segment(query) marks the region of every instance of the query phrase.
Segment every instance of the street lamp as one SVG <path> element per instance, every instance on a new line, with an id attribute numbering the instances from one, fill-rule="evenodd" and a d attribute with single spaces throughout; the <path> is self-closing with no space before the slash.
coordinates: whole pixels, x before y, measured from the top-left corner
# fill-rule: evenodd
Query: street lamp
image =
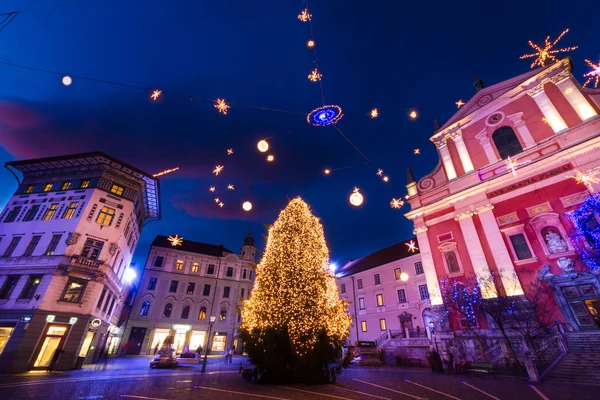
<path id="1" fill-rule="evenodd" d="M 208 349 L 210 341 L 210 337 L 212 329 L 212 327 L 216 319 L 216 317 L 212 315 L 209 318 L 209 323 L 208 338 L 204 357 L 202 366 L 201 373 L 205 373 L 206 371 L 207 359 Z"/>
<path id="2" fill-rule="evenodd" d="M 435 345 L 436 351 L 437 352 L 439 353 L 436 337 L 435 332 L 435 326 L 433 320 L 430 320 L 429 322 L 430 328 L 430 332 Z"/>

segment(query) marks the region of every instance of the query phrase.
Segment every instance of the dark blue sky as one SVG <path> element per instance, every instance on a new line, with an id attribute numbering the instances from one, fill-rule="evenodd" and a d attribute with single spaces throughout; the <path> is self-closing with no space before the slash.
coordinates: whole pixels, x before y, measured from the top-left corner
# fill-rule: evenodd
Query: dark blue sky
<path id="1" fill-rule="evenodd" d="M 528 71 L 530 63 L 517 58 L 529 50 L 527 40 L 541 43 L 546 35 L 557 36 L 565 28 L 571 29 L 561 43 L 581 47 L 572 53 L 578 78 L 586 71 L 583 58 L 599 59 L 600 30 L 584 17 L 594 11 L 592 3 L 545 1 L 543 6 L 521 1 L 489 2 L 434 2 L 313 0 L 310 4 L 326 103 L 341 105 L 346 116 L 337 125 L 369 158 L 372 164 L 338 171 L 327 177 L 320 174 L 273 183 L 282 178 L 361 163 L 364 159 L 331 127 L 308 126 L 303 115 L 234 107 L 224 116 L 217 113 L 209 102 L 166 96 L 159 102 L 148 101 L 147 92 L 75 79 L 72 87 L 63 87 L 58 76 L 0 65 L 0 161 L 101 150 L 152 173 L 177 166 L 182 169 L 161 179 L 163 219 L 146 227 L 135 259 L 144 260 L 150 242 L 157 233 L 224 245 L 235 251 L 250 227 L 256 238 L 265 233 L 263 224 L 272 222 L 288 200 L 300 194 L 323 221 L 333 260 L 341 263 L 411 237 L 412 225 L 402 214 L 409 209 L 391 210 L 389 200 L 405 195 L 406 167 L 409 163 L 418 178 L 431 171 L 438 162 L 434 146 L 429 143 L 434 117 L 442 123 L 456 111 L 455 101 L 473 96 L 472 76 L 477 75 L 490 85 Z M 56 8 L 57 0 L 3 0 L 0 12 L 25 10 L 0 32 L 0 60 L 49 70 L 247 104 L 304 112 L 322 105 L 318 86 L 305 78 L 313 67 L 312 53 L 304 47 L 310 31 L 296 17 L 305 4 L 301 1 L 166 1 L 150 0 L 64 1 Z M 4 169 L 0 173 L 0 205 L 4 205 L 17 184 Z M 256 141 L 268 136 L 277 162 L 268 165 L 256 150 Z M 354 186 L 359 186 L 366 199 L 362 208 L 352 208 L 346 201 Z M 215 184 L 226 207 L 219 209 L 207 189 Z M 239 211 L 242 200 L 251 199 L 255 209 L 248 215 Z M 385 111 L 377 121 L 365 116 L 372 107 Z M 374 173 L 382 167 L 391 179 L 386 185 Z M 226 167 L 217 179 L 210 173 L 218 162 Z M 414 107 L 420 115 L 416 121 L 409 120 L 406 109 Z M 227 158 L 225 151 L 232 146 L 236 155 Z M 224 189 L 229 182 L 237 187 L 232 193 Z M 422 148 L 422 155 L 412 155 L 415 147 Z"/>

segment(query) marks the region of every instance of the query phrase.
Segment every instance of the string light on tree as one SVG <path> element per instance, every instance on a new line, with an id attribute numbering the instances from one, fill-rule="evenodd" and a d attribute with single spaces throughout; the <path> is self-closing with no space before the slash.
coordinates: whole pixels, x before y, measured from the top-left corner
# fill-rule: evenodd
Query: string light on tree
<path id="1" fill-rule="evenodd" d="M 274 156 L 272 155 L 268 155 L 267 157 L 267 161 L 270 162 L 274 161 Z"/>
<path id="2" fill-rule="evenodd" d="M 594 81 L 594 88 L 598 88 L 598 86 L 600 78 L 600 61 L 596 64 L 592 63 L 590 60 L 586 59 L 585 61 L 592 69 L 593 70 L 589 72 L 585 74 L 584 73 L 584 77 L 588 78 L 584 84 L 583 86 L 586 87 L 593 79 Z"/>
<path id="3" fill-rule="evenodd" d="M 249 201 L 245 201 L 242 205 L 243 210 L 246 211 L 250 211 L 252 208 L 252 203 Z"/>
<path id="4" fill-rule="evenodd" d="M 379 116 L 379 112 L 377 108 L 375 108 L 370 111 L 370 117 L 373 119 L 377 118 Z"/>
<path id="5" fill-rule="evenodd" d="M 409 113 L 409 117 L 412 119 L 416 119 L 418 115 L 416 111 L 414 110 L 413 110 Z"/>
<path id="6" fill-rule="evenodd" d="M 179 170 L 179 167 L 176 167 L 176 168 L 164 170 L 158 173 L 153 175 L 153 177 L 159 177 L 176 171 Z"/>
<path id="7" fill-rule="evenodd" d="M 234 186 L 233 184 L 229 184 L 227 187 L 228 190 L 234 190 Z"/>
<path id="8" fill-rule="evenodd" d="M 72 78 L 70 76 L 66 75 L 62 77 L 62 84 L 65 86 L 70 86 L 72 83 Z"/>
<path id="9" fill-rule="evenodd" d="M 209 189 L 210 192 L 215 192 L 216 188 L 213 186 L 212 185 Z"/>
<path id="10" fill-rule="evenodd" d="M 227 155 L 233 155 L 234 153 L 233 149 L 232 148 L 228 148 L 230 149 L 227 149 Z"/>
<path id="11" fill-rule="evenodd" d="M 413 152 L 415 155 L 419 155 L 421 152 L 419 148 L 417 148 L 413 150 Z"/>
<path id="12" fill-rule="evenodd" d="M 264 152 L 268 151 L 269 147 L 269 145 L 267 141 L 265 140 L 261 140 L 257 143 L 257 147 L 259 151 L 264 153 Z"/>
<path id="13" fill-rule="evenodd" d="M 458 106 L 456 107 L 459 108 L 465 104 L 465 102 L 463 102 L 463 101 L 459 99 L 457 102 L 454 103 Z"/>
<path id="14" fill-rule="evenodd" d="M 321 75 L 316 68 L 311 71 L 312 72 L 308 75 L 308 79 L 314 82 L 320 81 L 322 77 L 322 73 Z"/>
<path id="15" fill-rule="evenodd" d="M 354 206 L 357 207 L 363 204 L 363 196 L 360 192 L 359 188 L 355 187 L 352 193 L 349 198 L 349 202 Z"/>
<path id="16" fill-rule="evenodd" d="M 224 168 L 224 166 L 220 165 L 218 165 L 214 168 L 213 173 L 217 176 L 218 176 Z"/>
<path id="17" fill-rule="evenodd" d="M 578 48 L 578 46 L 569 47 L 560 49 L 553 49 L 554 47 L 570 29 L 565 29 L 560 35 L 554 42 L 550 42 L 550 36 L 546 37 L 543 47 L 541 47 L 535 44 L 530 40 L 528 41 L 529 45 L 536 51 L 534 53 L 526 54 L 520 57 L 520 59 L 535 58 L 530 67 L 531 68 L 536 66 L 545 67 L 547 62 L 555 62 L 559 60 L 554 54 L 567 52 L 574 50 Z"/>
<path id="18" fill-rule="evenodd" d="M 342 110 L 340 106 L 334 105 L 328 105 L 314 109 L 310 112 L 307 117 L 307 122 L 313 125 L 318 126 L 325 126 L 337 123 L 343 116 Z"/>
<path id="19" fill-rule="evenodd" d="M 409 242 L 404 244 L 406 244 L 408 248 L 408 251 L 413 252 L 413 253 L 420 249 L 415 245 L 417 244 L 412 240 Z"/>
<path id="20" fill-rule="evenodd" d="M 161 96 L 162 92 L 161 90 L 156 89 L 151 93 L 150 97 L 153 101 L 157 101 L 160 96 Z"/>
<path id="21" fill-rule="evenodd" d="M 227 115 L 227 112 L 230 107 L 225 101 L 224 99 L 217 99 L 214 105 L 214 106 L 218 111 L 219 112 L 225 115 Z"/>
<path id="22" fill-rule="evenodd" d="M 298 19 L 303 22 L 307 22 L 311 20 L 312 19 L 312 15 L 309 13 L 308 9 L 303 9 L 298 16 Z"/>
<path id="23" fill-rule="evenodd" d="M 390 203 L 391 208 L 395 209 L 399 209 L 400 208 L 404 205 L 404 201 L 403 201 L 400 199 L 392 198 L 391 202 Z"/>
<path id="24" fill-rule="evenodd" d="M 180 246 L 181 246 L 183 241 L 183 237 L 179 237 L 178 235 L 173 235 L 175 236 L 169 236 L 167 239 L 173 247 Z"/>

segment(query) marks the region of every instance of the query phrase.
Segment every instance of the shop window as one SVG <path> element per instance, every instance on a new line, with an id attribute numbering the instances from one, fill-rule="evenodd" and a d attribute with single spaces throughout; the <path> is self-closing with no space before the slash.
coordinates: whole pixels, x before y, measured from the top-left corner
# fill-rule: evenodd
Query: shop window
<path id="1" fill-rule="evenodd" d="M 8 327 L 4 326 L 6 327 L 0 327 L 0 355 L 1 355 L 11 335 L 14 328 L 12 327 Z"/>
<path id="2" fill-rule="evenodd" d="M 60 347 L 66 334 L 68 327 L 63 325 L 49 325 L 47 329 L 46 334 L 42 342 L 38 353 L 33 364 L 34 368 L 42 368 L 46 369 L 51 363 L 55 353 Z"/>
<path id="3" fill-rule="evenodd" d="M 173 308 L 173 307 L 172 303 L 167 303 L 164 308 L 163 313 L 163 317 L 168 318 L 170 318 Z"/>
<path id="4" fill-rule="evenodd" d="M 23 289 L 19 298 L 22 299 L 32 299 L 36 292 L 41 282 L 42 276 L 40 275 L 31 275 L 28 279 Z"/>
<path id="5" fill-rule="evenodd" d="M 181 319 L 187 319 L 189 318 L 190 306 L 191 305 L 185 305 L 182 310 L 181 317 Z"/>
<path id="6" fill-rule="evenodd" d="M 94 331 L 88 331 L 85 338 L 80 351 L 79 356 L 80 357 L 87 357 L 87 355 L 91 346 L 92 341 L 95 333 Z"/>
<path id="7" fill-rule="evenodd" d="M 207 308 L 203 306 L 200 309 L 198 317 L 198 320 L 205 320 L 206 318 L 206 316 Z"/>
<path id="8" fill-rule="evenodd" d="M 511 127 L 507 126 L 503 126 L 495 130 L 492 135 L 492 139 L 497 149 L 501 159 L 505 159 L 510 156 L 514 156 L 524 151 L 514 131 Z"/>
<path id="9" fill-rule="evenodd" d="M 220 311 L 219 317 L 219 321 L 226 321 L 227 315 L 227 310 L 226 308 L 222 308 Z"/>
<path id="10" fill-rule="evenodd" d="M 140 312 L 139 316 L 147 316 L 149 312 L 150 305 L 150 301 L 147 300 L 143 302 Z"/>
<path id="11" fill-rule="evenodd" d="M 76 303 L 80 303 L 83 297 L 83 296 L 87 282 L 86 280 L 74 278 L 70 278 L 67 283 L 64 290 L 61 300 L 67 302 Z"/>

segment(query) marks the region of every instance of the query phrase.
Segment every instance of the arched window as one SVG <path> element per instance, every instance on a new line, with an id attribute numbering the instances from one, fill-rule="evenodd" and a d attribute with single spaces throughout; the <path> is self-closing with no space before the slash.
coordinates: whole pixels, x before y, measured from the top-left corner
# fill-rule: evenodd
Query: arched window
<path id="1" fill-rule="evenodd" d="M 185 305 L 182 310 L 181 319 L 188 319 L 190 310 L 190 305 Z"/>
<path id="2" fill-rule="evenodd" d="M 222 308 L 220 312 L 219 319 L 219 321 L 225 321 L 227 317 L 227 310 L 226 308 Z"/>
<path id="3" fill-rule="evenodd" d="M 170 318 L 173 308 L 173 307 L 172 303 L 167 303 L 165 306 L 163 313 L 163 317 L 168 318 Z"/>
<path id="4" fill-rule="evenodd" d="M 448 272 L 451 273 L 458 273 L 461 271 L 455 251 L 448 251 L 444 253 L 444 255 L 448 268 Z"/>
<path id="5" fill-rule="evenodd" d="M 513 156 L 524 151 L 513 129 L 507 126 L 503 126 L 494 131 L 492 135 L 492 139 L 497 149 L 501 159 L 505 159 L 510 156 Z"/>
<path id="6" fill-rule="evenodd" d="M 151 302 L 147 300 L 143 302 L 140 312 L 140 316 L 147 316 L 149 311 L 150 303 Z"/>
<path id="7" fill-rule="evenodd" d="M 205 306 L 201 307 L 199 312 L 198 319 L 201 320 L 205 320 L 206 318 L 206 312 L 207 310 Z"/>

